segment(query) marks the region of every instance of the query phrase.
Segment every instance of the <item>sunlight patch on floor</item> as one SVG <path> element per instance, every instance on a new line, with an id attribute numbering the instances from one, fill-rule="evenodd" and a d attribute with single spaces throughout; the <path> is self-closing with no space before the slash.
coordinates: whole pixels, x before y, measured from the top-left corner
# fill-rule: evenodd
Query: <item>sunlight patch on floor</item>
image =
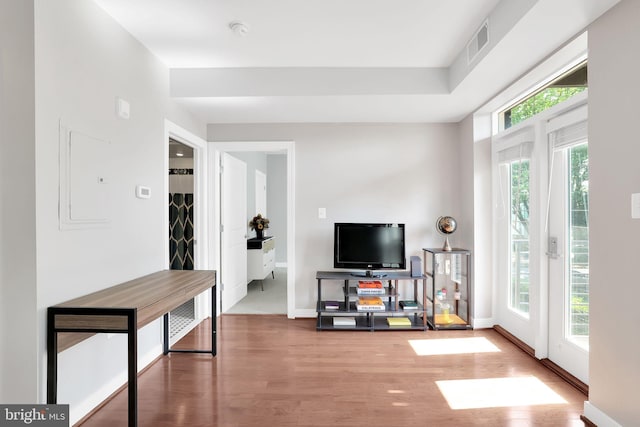
<path id="1" fill-rule="evenodd" d="M 499 348 L 494 345 L 487 339 L 483 337 L 470 337 L 468 338 L 429 339 L 419 340 L 409 340 L 409 343 L 418 356 L 442 355 L 461 354 L 486 353 L 491 352 L 500 352 Z"/>
<path id="2" fill-rule="evenodd" d="M 436 383 L 451 408 L 455 410 L 466 409 L 541 405 L 550 404 L 567 404 L 567 401 L 533 375 L 526 377 L 477 379 L 436 381 Z"/>

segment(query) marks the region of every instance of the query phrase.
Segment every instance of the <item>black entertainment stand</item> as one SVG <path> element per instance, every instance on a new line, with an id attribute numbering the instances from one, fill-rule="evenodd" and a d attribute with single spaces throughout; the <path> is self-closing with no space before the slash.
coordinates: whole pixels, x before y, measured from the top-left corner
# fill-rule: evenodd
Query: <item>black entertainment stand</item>
<path id="1" fill-rule="evenodd" d="M 428 330 L 426 307 L 427 283 L 427 276 L 412 277 L 409 271 L 391 271 L 384 273 L 383 277 L 370 276 L 358 277 L 350 272 L 328 271 L 318 271 L 316 277 L 318 284 L 317 317 L 317 330 L 364 330 L 368 331 L 383 330 Z M 378 280 L 384 284 L 384 293 L 376 296 L 381 297 L 384 302 L 384 309 L 372 311 L 358 310 L 356 302 L 360 296 L 357 290 L 357 284 L 359 280 Z M 332 286 L 341 285 L 343 297 L 337 304 L 337 308 L 331 309 L 328 305 L 329 300 L 322 299 L 322 289 L 329 281 Z M 399 281 L 413 281 L 413 291 L 404 295 L 398 293 L 398 285 Z M 387 318 L 409 318 L 410 324 L 398 326 L 388 324 Z M 403 309 L 400 305 L 400 300 L 411 300 L 417 302 L 417 307 L 413 309 Z M 354 324 L 342 326 L 334 324 L 351 318 L 355 321 Z M 420 288 L 417 282 L 423 282 Z"/>

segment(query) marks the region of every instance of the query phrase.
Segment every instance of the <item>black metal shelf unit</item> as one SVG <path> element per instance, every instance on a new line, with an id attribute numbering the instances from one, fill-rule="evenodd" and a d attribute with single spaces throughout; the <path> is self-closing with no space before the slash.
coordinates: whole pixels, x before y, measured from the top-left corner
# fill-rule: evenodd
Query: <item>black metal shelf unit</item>
<path id="1" fill-rule="evenodd" d="M 428 330 L 426 309 L 427 305 L 427 276 L 412 277 L 408 271 L 396 271 L 385 273 L 383 277 L 371 278 L 358 277 L 349 272 L 329 271 L 318 271 L 316 275 L 318 289 L 317 312 L 317 330 L 360 330 L 365 331 L 388 330 Z M 385 284 L 384 293 L 377 295 L 370 295 L 381 297 L 384 303 L 384 310 L 366 311 L 358 310 L 356 302 L 362 295 L 358 294 L 356 286 L 357 282 L 362 280 L 378 280 Z M 336 292 L 336 286 L 340 284 L 342 289 L 337 291 L 341 296 L 336 308 L 328 308 L 327 304 L 330 300 L 323 299 L 323 288 L 328 282 Z M 399 291 L 399 281 L 413 281 L 413 290 L 404 295 Z M 409 318 L 409 323 L 405 325 L 390 325 L 387 318 Z M 417 307 L 413 309 L 403 309 L 399 304 L 401 300 L 412 300 L 417 302 Z M 335 319 L 349 321 L 345 318 L 353 318 L 351 324 L 337 325 Z M 421 287 L 418 282 L 422 282 Z"/>

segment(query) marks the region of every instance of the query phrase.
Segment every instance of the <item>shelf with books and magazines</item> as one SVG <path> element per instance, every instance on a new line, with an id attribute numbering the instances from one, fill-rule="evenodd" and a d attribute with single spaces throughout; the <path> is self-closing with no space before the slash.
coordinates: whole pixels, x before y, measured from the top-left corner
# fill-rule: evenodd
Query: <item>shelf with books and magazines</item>
<path id="1" fill-rule="evenodd" d="M 390 272 L 382 278 L 373 280 L 358 278 L 347 272 L 328 271 L 328 272 L 318 271 L 316 277 L 318 281 L 317 320 L 317 329 L 362 330 L 396 330 L 401 329 L 428 330 L 427 318 L 425 310 L 426 302 L 426 276 L 413 277 L 408 271 Z M 330 299 L 324 299 L 322 295 L 330 295 Z"/>

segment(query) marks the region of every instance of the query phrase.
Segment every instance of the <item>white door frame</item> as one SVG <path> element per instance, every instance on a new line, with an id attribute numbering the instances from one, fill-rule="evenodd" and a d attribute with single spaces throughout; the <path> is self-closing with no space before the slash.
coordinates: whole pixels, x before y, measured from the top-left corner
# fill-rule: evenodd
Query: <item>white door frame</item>
<path id="1" fill-rule="evenodd" d="M 169 241 L 168 237 L 169 223 L 169 215 L 167 201 L 169 190 L 169 138 L 173 139 L 192 148 L 194 155 L 194 203 L 195 207 L 194 218 L 194 237 L 196 241 L 194 252 L 194 268 L 199 270 L 216 269 L 210 265 L 209 244 L 209 232 L 211 219 L 208 214 L 208 181 L 207 142 L 194 134 L 172 122 L 165 119 L 164 136 L 164 160 L 163 164 L 164 190 L 160 197 L 164 197 L 163 212 L 163 229 L 164 261 L 165 269 L 169 269 Z M 196 325 L 210 314 L 210 290 L 195 298 L 195 321 L 170 340 L 170 346 L 185 335 Z"/>
<path id="2" fill-rule="evenodd" d="M 295 141 L 230 141 L 228 142 L 210 142 L 209 159 L 209 166 L 214 178 L 211 180 L 217 184 L 209 187 L 209 193 L 213 201 L 215 216 L 218 220 L 213 222 L 210 243 L 211 247 L 220 248 L 220 220 L 221 198 L 219 182 L 220 170 L 220 152 L 285 152 L 287 156 L 287 314 L 288 318 L 295 318 L 295 206 Z M 220 266 L 220 255 L 219 250 L 214 259 L 215 265 Z"/>

